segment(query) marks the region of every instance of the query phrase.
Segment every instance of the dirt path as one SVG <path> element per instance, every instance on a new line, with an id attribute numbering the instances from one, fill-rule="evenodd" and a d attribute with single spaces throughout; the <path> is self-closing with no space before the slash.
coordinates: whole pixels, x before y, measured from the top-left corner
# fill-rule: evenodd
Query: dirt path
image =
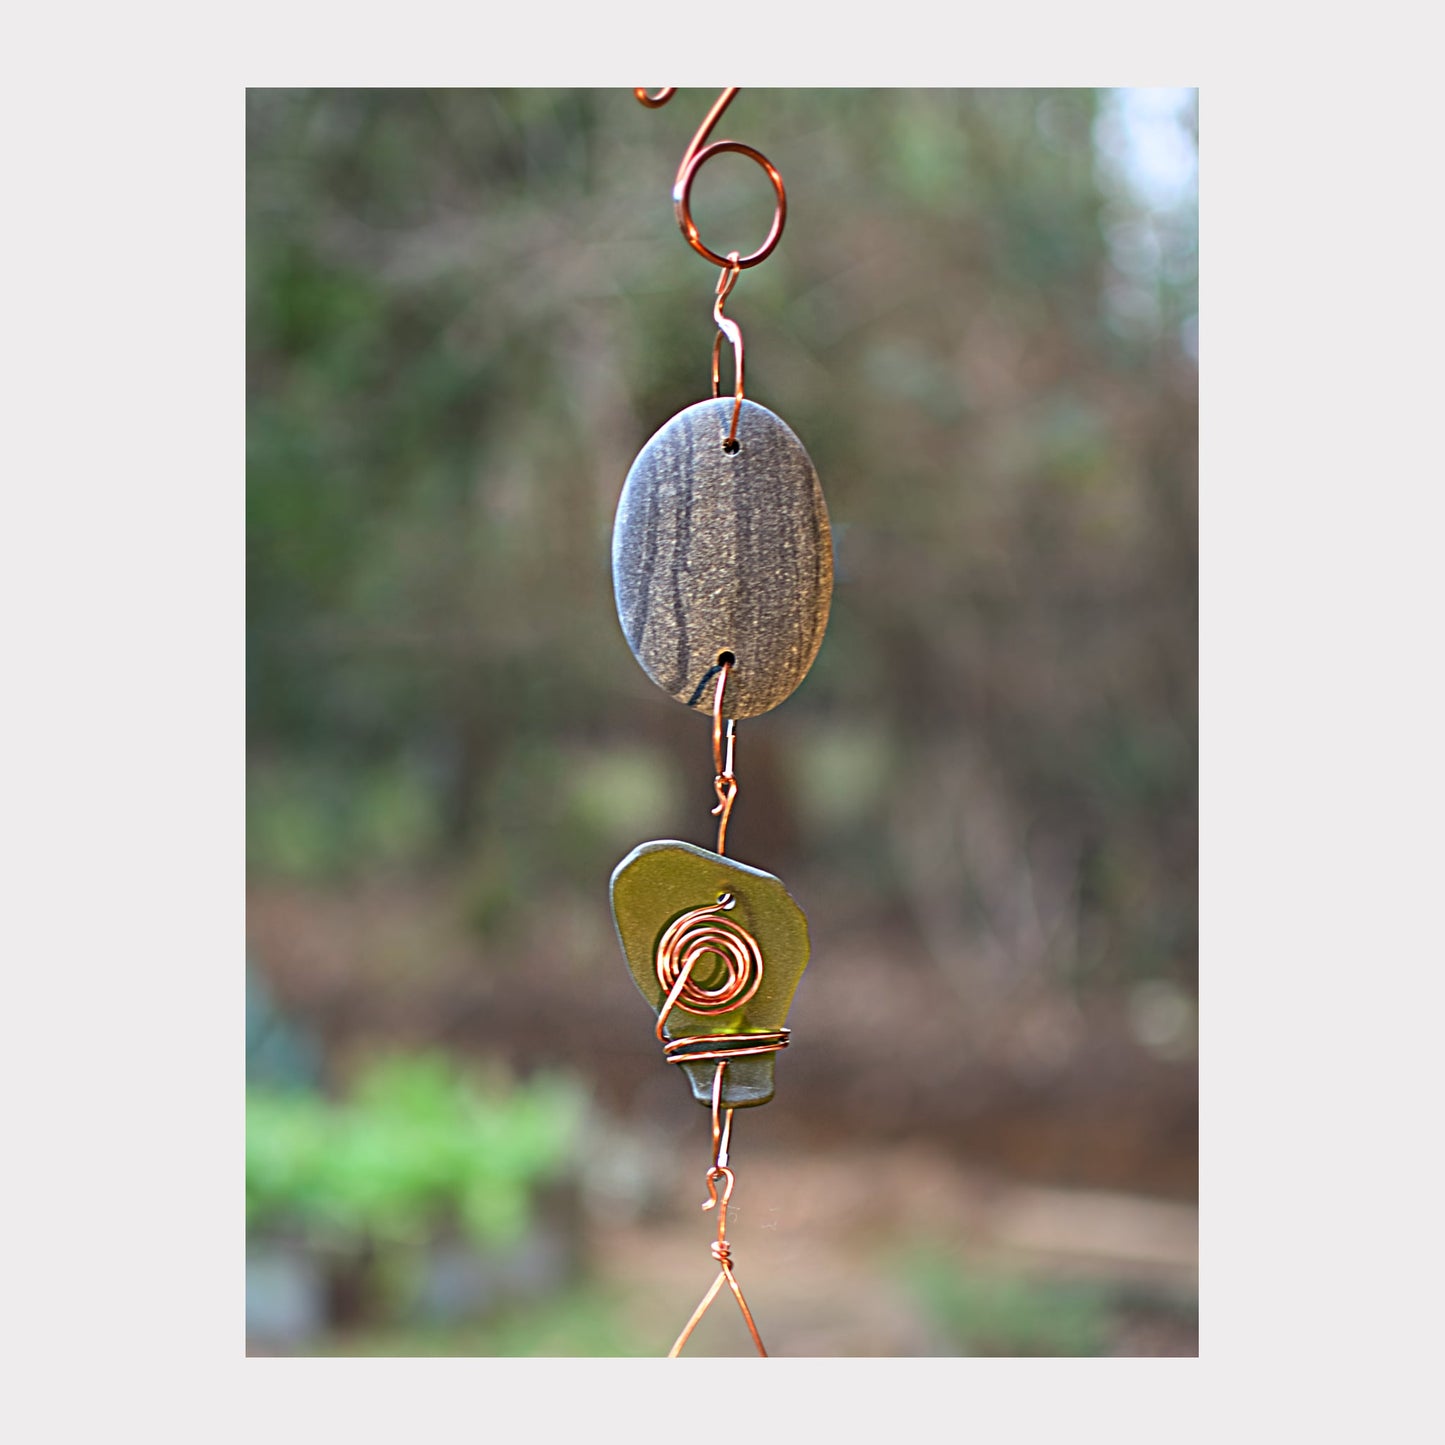
<path id="1" fill-rule="evenodd" d="M 1037 1189 L 1001 1183 L 913 1147 L 812 1155 L 802 1161 L 771 1155 L 740 1160 L 728 1229 L 735 1269 L 770 1353 L 781 1356 L 928 1356 L 995 1351 L 988 1330 L 1013 1331 L 1016 1353 L 1058 1338 L 1058 1312 L 1074 1306 L 1069 1291 L 1083 1286 L 1097 1301 L 1106 1354 L 1197 1354 L 1193 1305 L 1197 1284 L 1197 1212 L 1188 1206 L 1109 1194 Z M 634 1327 L 669 1344 L 717 1272 L 709 1252 L 715 1223 L 699 1206 L 706 1194 L 700 1169 L 631 1220 L 593 1209 L 594 1258 L 602 1278 L 626 1294 Z M 743 1356 L 752 1350 L 735 1303 L 721 1295 L 689 1341 L 688 1354 Z M 936 1272 L 945 1289 L 942 1315 L 918 1288 L 919 1267 Z M 988 1324 L 988 1310 L 1009 1314 L 1000 1326 Z"/>

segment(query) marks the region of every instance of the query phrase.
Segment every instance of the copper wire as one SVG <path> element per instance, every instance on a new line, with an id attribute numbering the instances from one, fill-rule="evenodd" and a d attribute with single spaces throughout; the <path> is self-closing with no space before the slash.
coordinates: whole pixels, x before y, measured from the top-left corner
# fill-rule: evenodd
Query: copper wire
<path id="1" fill-rule="evenodd" d="M 674 210 L 682 233 L 696 252 L 719 267 L 730 267 L 734 260 L 714 252 L 702 242 L 690 210 L 691 188 L 698 172 L 707 161 L 720 154 L 730 152 L 741 154 L 756 162 L 766 173 L 774 189 L 776 200 L 774 218 L 766 238 L 760 249 L 735 263 L 742 269 L 757 265 L 771 253 L 781 236 L 786 218 L 786 191 L 780 174 L 768 159 L 753 147 L 731 140 L 703 144 L 739 90 L 738 86 L 724 89 L 707 114 L 682 157 L 673 187 Z M 645 88 L 634 88 L 634 96 L 648 108 L 657 108 L 667 103 L 676 91 L 674 86 L 650 95 Z"/>
<path id="2" fill-rule="evenodd" d="M 668 1040 L 664 1026 L 675 1008 L 704 1017 L 738 1010 L 755 996 L 763 980 L 763 958 L 753 934 L 726 915 L 737 905 L 733 894 L 723 893 L 714 905 L 684 912 L 664 930 L 655 955 L 655 971 L 666 996 L 659 1014 L 656 1033 L 669 1063 L 716 1062 L 711 1098 L 712 1162 L 705 1176 L 710 1196 L 703 1209 L 717 1209 L 717 1236 L 709 1250 L 720 1271 L 668 1354 L 675 1359 L 725 1283 L 732 1290 L 759 1356 L 768 1355 L 734 1272 L 727 1237 L 727 1208 L 736 1179 L 728 1162 L 734 1108 L 722 1106 L 722 1089 L 727 1064 L 734 1058 L 776 1051 L 788 1045 L 789 1029 L 695 1035 Z M 724 980 L 710 986 L 695 982 L 692 976 L 701 959 L 710 955 L 723 961 Z M 726 1181 L 720 1196 L 717 1181 Z"/>
<path id="3" fill-rule="evenodd" d="M 719 1015 L 743 1007 L 756 993 L 764 976 L 761 950 L 752 935 L 728 915 L 737 902 L 731 893 L 724 893 L 711 905 L 686 912 L 673 921 L 661 935 L 655 955 L 655 972 L 665 994 L 655 1032 L 669 1062 L 680 1063 L 719 1060 L 778 1051 L 789 1044 L 788 1028 L 747 1033 L 694 1034 L 669 1040 L 664 1030 L 674 1006 L 698 1016 Z M 716 853 L 723 856 L 728 820 L 739 788 L 735 774 L 736 720 L 722 718 L 726 689 L 735 658 L 723 653 L 714 695 L 712 739 L 717 806 L 711 811 L 720 818 Z M 725 970 L 723 981 L 711 987 L 696 983 L 691 975 L 703 957 L 710 955 L 720 960 Z"/>
<path id="4" fill-rule="evenodd" d="M 724 726 L 723 705 L 727 683 L 735 661 L 730 654 L 723 654 L 714 696 L 712 738 L 715 773 L 714 786 L 718 801 L 712 812 L 719 820 L 716 853 L 723 855 L 725 850 L 726 831 L 732 808 L 738 792 L 738 783 L 734 773 L 736 738 L 736 722 L 728 718 Z M 724 740 L 727 744 L 724 756 Z"/>
<path id="5" fill-rule="evenodd" d="M 733 1111 L 730 1107 L 720 1123 L 722 1081 L 727 1061 L 719 1060 L 712 1090 L 713 1161 L 707 1172 L 706 1179 L 710 1197 L 702 1206 L 703 1210 L 717 1209 L 717 1236 L 710 1246 L 711 1256 L 719 1266 L 719 1272 L 670 1350 L 668 1358 L 676 1358 L 725 1283 L 729 1286 L 737 1302 L 754 1345 L 760 1357 L 768 1356 L 741 1288 L 733 1272 L 730 1245 L 727 1239 L 727 1210 L 735 1183 L 735 1174 L 726 1161 Z M 719 1196 L 717 1181 L 725 1181 L 723 1191 Z"/>
<path id="6" fill-rule="evenodd" d="M 712 1169 L 726 1168 L 728 1164 L 728 1151 L 734 1110 L 730 1107 L 723 1112 L 720 1120 L 722 1082 L 726 1061 L 720 1061 L 714 1076 L 711 1104 L 713 1159 Z"/>
<path id="7" fill-rule="evenodd" d="M 683 234 L 693 249 L 725 272 L 719 279 L 713 317 L 720 331 L 714 338 L 712 353 L 713 397 L 720 395 L 720 350 L 724 334 L 733 344 L 735 378 L 733 415 L 725 446 L 736 451 L 738 425 L 744 393 L 743 342 L 738 323 L 723 315 L 722 306 L 742 270 L 758 264 L 772 253 L 781 236 L 786 218 L 786 191 L 780 174 L 768 159 L 751 146 L 728 140 L 705 144 L 707 138 L 740 89 L 726 88 L 709 111 L 682 157 L 673 187 L 674 211 Z M 720 256 L 702 242 L 690 208 L 691 188 L 699 170 L 711 158 L 726 151 L 746 155 L 762 166 L 775 190 L 776 204 L 773 221 L 763 245 L 744 259 L 736 249 Z M 657 108 L 669 102 L 677 88 L 661 88 L 654 96 L 644 88 L 634 88 L 634 96 L 648 108 Z"/>
<path id="8" fill-rule="evenodd" d="M 655 956 L 655 971 L 665 995 L 656 1026 L 656 1036 L 663 1045 L 666 1061 L 681 1064 L 775 1052 L 788 1046 L 788 1028 L 744 1033 L 693 1034 L 670 1039 L 666 1033 L 667 1020 L 675 1007 L 702 1018 L 739 1010 L 756 995 L 763 979 L 763 959 L 758 945 L 751 933 L 726 915 L 736 903 L 731 894 L 723 894 L 717 904 L 688 911 L 673 921 L 660 937 Z M 722 961 L 725 971 L 723 981 L 711 987 L 699 984 L 691 977 L 699 962 L 708 954 Z"/>
<path id="9" fill-rule="evenodd" d="M 658 944 L 655 963 L 657 976 L 666 994 L 663 1016 L 679 1003 L 686 1012 L 706 1016 L 722 1014 L 741 1007 L 755 995 L 763 977 L 762 955 L 753 935 L 725 915 L 732 903 L 730 894 L 727 903 L 692 910 L 679 916 L 664 932 Z M 706 954 L 722 959 L 727 973 L 723 982 L 711 988 L 699 984 L 691 975 L 696 964 Z"/>
<path id="10" fill-rule="evenodd" d="M 728 1163 L 733 1108 L 722 1108 L 723 1080 L 730 1059 L 776 1051 L 789 1044 L 787 1028 L 747 1033 L 696 1034 L 669 1040 L 665 1026 L 675 1007 L 702 1018 L 738 1010 L 755 996 L 763 979 L 763 956 L 752 933 L 727 916 L 736 899 L 725 892 L 714 905 L 684 912 L 666 928 L 659 941 L 654 966 L 665 996 L 655 1029 L 669 1063 L 716 1062 L 711 1101 L 713 1159 L 706 1176 L 710 1198 L 702 1207 L 717 1210 L 717 1235 L 709 1250 L 720 1270 L 668 1354 L 676 1358 L 725 1283 L 731 1288 L 759 1356 L 768 1355 L 733 1269 L 727 1233 L 727 1211 L 736 1179 Z M 742 270 L 761 263 L 778 244 L 786 219 L 786 191 L 779 171 L 757 149 L 731 140 L 706 144 L 707 138 L 739 90 L 726 87 L 708 112 L 682 158 L 673 186 L 674 211 L 684 236 L 695 251 L 721 268 L 713 311 L 717 331 L 712 347 L 712 395 L 719 397 L 722 337 L 731 340 L 734 356 L 734 407 L 725 447 L 735 452 L 744 385 L 744 343 L 739 325 L 722 310 Z M 762 246 L 745 258 L 735 250 L 722 257 L 703 244 L 689 208 L 696 173 L 710 159 L 727 151 L 742 154 L 763 167 L 777 199 L 773 221 Z M 721 656 L 713 706 L 713 750 L 718 823 L 717 855 L 724 855 L 727 828 L 738 787 L 735 771 L 736 722 L 723 717 L 724 697 L 735 658 Z M 723 980 L 710 986 L 693 980 L 700 961 L 709 956 L 723 963 Z M 677 89 L 669 86 L 654 94 L 635 88 L 636 99 L 651 109 L 667 104 Z"/>
<path id="11" fill-rule="evenodd" d="M 735 251 L 728 256 L 733 265 L 719 277 L 713 314 L 718 331 L 714 338 L 712 353 L 712 394 L 715 399 L 720 393 L 720 364 L 721 346 L 724 334 L 732 341 L 734 355 L 734 405 L 730 430 L 724 446 L 730 449 L 736 448 L 736 437 L 741 405 L 744 398 L 744 345 L 741 330 L 736 322 L 722 313 L 722 306 L 740 275 L 739 254 Z"/>

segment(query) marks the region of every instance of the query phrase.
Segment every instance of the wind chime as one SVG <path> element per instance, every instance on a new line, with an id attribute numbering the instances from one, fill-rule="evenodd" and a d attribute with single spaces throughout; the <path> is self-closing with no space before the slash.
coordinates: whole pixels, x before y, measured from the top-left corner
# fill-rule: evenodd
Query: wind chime
<path id="1" fill-rule="evenodd" d="M 760 716 L 784 701 L 804 679 L 822 643 L 832 594 L 832 544 L 826 507 L 814 466 L 799 439 L 775 413 L 744 397 L 743 334 L 722 309 L 742 273 L 769 257 L 783 232 L 787 198 L 780 173 L 758 150 L 736 141 L 705 142 L 739 89 L 727 88 L 713 105 L 684 154 L 672 189 L 676 219 L 693 250 L 720 269 L 713 308 L 712 395 L 675 415 L 645 444 L 628 473 L 618 505 L 612 543 L 613 586 L 622 630 L 634 656 L 650 678 L 683 705 L 711 716 L 717 851 L 677 841 L 643 842 L 618 865 L 610 881 L 613 916 L 624 955 L 641 993 L 657 1014 L 655 1031 L 666 1061 L 681 1066 L 695 1099 L 711 1111 L 712 1156 L 705 1179 L 718 1230 L 710 1249 L 719 1272 L 668 1354 L 675 1358 L 725 1283 L 735 1297 L 759 1356 L 767 1354 L 733 1268 L 726 1218 L 735 1183 L 728 1155 L 734 1109 L 762 1105 L 773 1098 L 775 1054 L 789 1043 L 786 1013 L 810 954 L 806 917 L 777 877 L 724 856 L 728 823 L 739 789 L 735 768 L 738 720 Z M 708 160 L 727 151 L 745 155 L 764 169 L 777 196 L 773 222 L 763 245 L 751 255 L 719 254 L 701 242 L 689 203 L 696 174 Z M 724 336 L 734 348 L 734 392 L 720 396 L 720 356 Z M 675 91 L 633 92 L 648 107 L 663 106 Z"/>

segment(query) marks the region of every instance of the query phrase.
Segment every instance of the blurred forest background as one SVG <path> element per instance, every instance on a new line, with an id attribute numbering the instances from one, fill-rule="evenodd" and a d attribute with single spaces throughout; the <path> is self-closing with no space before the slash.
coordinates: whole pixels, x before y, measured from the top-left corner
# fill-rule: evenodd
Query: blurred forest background
<path id="1" fill-rule="evenodd" d="M 713 134 L 760 148 L 788 185 L 788 227 L 773 257 L 743 274 L 727 306 L 746 336 L 748 394 L 790 424 L 815 460 L 834 524 L 837 582 L 828 634 L 810 677 L 777 711 L 741 725 L 729 854 L 780 876 L 809 915 L 814 957 L 796 995 L 774 1103 L 736 1117 L 733 1257 L 770 1351 L 797 1354 L 1191 1354 L 1196 1352 L 1196 787 L 1197 109 L 1193 91 L 743 91 Z M 606 884 L 618 859 L 647 838 L 715 842 L 709 726 L 649 683 L 628 652 L 613 611 L 608 540 L 630 461 L 658 426 L 708 392 L 715 271 L 684 244 L 669 203 L 677 162 L 716 92 L 684 89 L 657 112 L 614 90 L 253 90 L 248 93 L 248 1348 L 257 1353 L 663 1354 L 711 1278 L 707 1116 L 661 1057 L 613 934 Z M 698 174 L 694 215 L 714 250 L 754 249 L 771 217 L 771 188 L 746 158 L 728 154 Z M 725 1299 L 697 1332 L 690 1353 L 747 1354 L 746 1332 Z"/>

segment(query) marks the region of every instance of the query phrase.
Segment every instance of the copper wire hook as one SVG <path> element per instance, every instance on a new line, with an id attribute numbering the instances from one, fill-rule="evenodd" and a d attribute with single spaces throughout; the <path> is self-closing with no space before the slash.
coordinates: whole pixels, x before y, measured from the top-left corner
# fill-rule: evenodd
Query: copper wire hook
<path id="1" fill-rule="evenodd" d="M 753 147 L 729 139 L 705 145 L 707 137 L 739 91 L 738 86 L 725 89 L 707 114 L 684 154 L 674 182 L 673 195 L 675 214 L 684 236 L 696 252 L 719 267 L 727 268 L 735 264 L 741 270 L 758 264 L 772 252 L 781 236 L 786 218 L 786 191 L 780 174 L 768 159 Z M 763 245 L 748 257 L 737 260 L 736 255 L 725 257 L 709 249 L 701 240 L 690 210 L 691 188 L 698 171 L 709 159 L 726 152 L 742 154 L 753 160 L 763 168 L 774 188 L 776 199 L 774 219 Z M 660 89 L 654 97 L 644 88 L 634 88 L 634 96 L 648 108 L 657 108 L 667 103 L 676 92 L 676 87 Z"/>
<path id="2" fill-rule="evenodd" d="M 717 1166 L 709 1171 L 706 1180 L 711 1198 L 701 1206 L 703 1210 L 709 1210 L 720 1206 L 719 1220 L 723 1219 L 735 1185 L 735 1176 L 732 1170 L 725 1166 Z M 726 1181 L 721 1195 L 719 1195 L 716 1181 L 721 1178 Z"/>

